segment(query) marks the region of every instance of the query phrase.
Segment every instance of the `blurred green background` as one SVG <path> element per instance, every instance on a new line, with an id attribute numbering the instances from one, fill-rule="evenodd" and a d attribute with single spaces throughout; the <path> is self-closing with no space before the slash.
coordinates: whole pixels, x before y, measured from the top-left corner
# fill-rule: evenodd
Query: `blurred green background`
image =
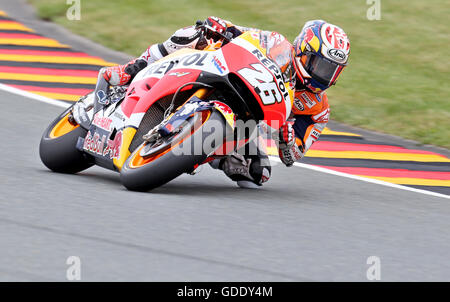
<path id="1" fill-rule="evenodd" d="M 36 7 L 40 17 L 60 24 L 74 32 L 113 49 L 138 56 L 151 44 L 164 41 L 177 29 L 194 24 L 197 19 L 203 19 L 211 15 L 219 16 L 236 24 L 281 32 L 292 41 L 307 20 L 322 19 L 340 26 L 347 32 L 351 42 L 351 54 L 349 64 L 335 87 L 328 90 L 332 119 L 359 127 L 397 135 L 424 143 L 450 148 L 450 103 L 447 99 L 450 91 L 449 86 L 450 6 L 448 0 L 415 1 L 399 0 L 381 0 L 381 21 L 369 21 L 366 16 L 369 6 L 365 0 L 319 1 L 283 0 L 274 1 L 210 0 L 206 1 L 194 0 L 107 0 L 81 0 L 81 21 L 70 21 L 65 17 L 68 6 L 65 0 L 28 0 Z"/>

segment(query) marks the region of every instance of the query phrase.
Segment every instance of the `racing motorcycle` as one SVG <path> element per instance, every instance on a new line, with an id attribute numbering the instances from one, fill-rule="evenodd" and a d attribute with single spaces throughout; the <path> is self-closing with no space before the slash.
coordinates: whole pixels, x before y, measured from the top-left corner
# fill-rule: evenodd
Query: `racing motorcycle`
<path id="1" fill-rule="evenodd" d="M 108 93 L 86 110 L 81 122 L 77 122 L 73 117 L 76 106 L 72 105 L 53 121 L 45 131 L 40 142 L 40 159 L 51 170 L 63 173 L 76 173 L 95 165 L 119 172 L 121 182 L 128 190 L 147 191 L 160 186 L 185 173 L 193 173 L 197 167 L 218 157 L 227 155 L 248 143 L 251 136 L 251 130 L 237 136 L 236 121 L 254 121 L 256 125 L 262 125 L 274 132 L 285 122 L 291 111 L 293 91 L 287 80 L 289 71 L 279 68 L 285 63 L 275 62 L 261 45 L 260 32 L 249 31 L 231 40 L 226 36 L 226 44 L 217 50 L 204 50 L 182 49 L 142 69 L 127 87 L 110 87 Z M 280 53 L 276 60 L 289 62 L 289 53 Z M 78 103 L 94 97 L 92 93 L 81 98 Z"/>

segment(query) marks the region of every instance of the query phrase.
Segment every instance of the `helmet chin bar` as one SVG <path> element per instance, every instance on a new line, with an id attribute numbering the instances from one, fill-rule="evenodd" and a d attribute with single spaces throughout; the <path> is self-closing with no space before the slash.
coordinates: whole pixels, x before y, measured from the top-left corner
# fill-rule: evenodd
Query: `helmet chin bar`
<path id="1" fill-rule="evenodd" d="M 329 83 L 328 85 L 324 84 L 319 85 L 313 84 L 314 82 L 318 84 L 318 80 L 313 78 L 306 70 L 301 63 L 300 59 L 297 55 L 296 57 L 293 53 L 294 57 L 294 65 L 293 63 L 297 76 L 297 82 L 300 81 L 300 83 L 295 85 L 297 90 L 305 89 L 313 93 L 320 93 L 322 92 L 331 86 L 335 84 L 337 77 L 334 82 Z M 328 87 L 316 87 L 318 86 L 322 86 L 325 85 Z"/>
<path id="2" fill-rule="evenodd" d="M 313 90 L 315 89 L 311 89 L 309 86 L 310 80 L 309 78 L 301 79 L 298 78 L 302 76 L 300 75 L 301 76 L 297 76 L 295 88 L 296 91 L 299 91 L 306 90 L 313 93 L 318 93 Z"/>
<path id="3" fill-rule="evenodd" d="M 311 77 L 307 71 L 306 71 L 301 63 L 299 58 L 297 57 L 295 57 L 296 65 L 299 72 L 303 79 L 311 78 Z"/>
<path id="4" fill-rule="evenodd" d="M 296 73 L 296 87 L 298 87 L 297 85 L 301 84 L 304 88 L 306 88 L 306 84 L 310 81 L 307 79 L 311 78 L 311 77 L 303 67 L 301 63 L 300 61 L 299 63 L 299 58 L 297 57 L 293 54 L 294 60 L 293 60 L 295 72 Z M 299 81 L 301 83 L 297 84 Z"/>

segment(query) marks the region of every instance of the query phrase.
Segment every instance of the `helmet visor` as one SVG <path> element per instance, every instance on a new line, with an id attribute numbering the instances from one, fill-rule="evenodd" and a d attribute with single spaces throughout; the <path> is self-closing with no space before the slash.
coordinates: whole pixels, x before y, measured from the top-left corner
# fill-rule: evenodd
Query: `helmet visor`
<path id="1" fill-rule="evenodd" d="M 301 64 L 311 77 L 323 85 L 330 86 L 334 84 L 337 78 L 345 65 L 338 64 L 332 61 L 317 55 L 313 53 L 306 53 L 300 57 L 296 57 L 298 64 Z"/>

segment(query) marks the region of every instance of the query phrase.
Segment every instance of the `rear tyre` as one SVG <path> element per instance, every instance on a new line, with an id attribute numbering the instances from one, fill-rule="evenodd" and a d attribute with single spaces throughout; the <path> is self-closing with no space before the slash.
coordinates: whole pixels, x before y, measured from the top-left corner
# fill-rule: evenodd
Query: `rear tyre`
<path id="1" fill-rule="evenodd" d="M 69 114 L 72 107 L 70 107 L 54 120 L 45 131 L 40 141 L 39 152 L 41 160 L 47 168 L 55 172 L 73 174 L 84 170 L 94 165 L 89 160 L 87 155 L 77 149 L 76 145 L 79 137 L 86 137 L 87 131 L 78 125 L 74 125 L 69 122 Z"/>
<path id="2" fill-rule="evenodd" d="M 127 160 L 122 168 L 120 175 L 121 182 L 128 190 L 139 191 L 148 191 L 164 184 L 187 172 L 192 172 L 196 166 L 202 164 L 210 154 L 221 145 L 226 135 L 227 125 L 222 115 L 215 111 L 207 111 L 208 116 L 205 122 L 205 112 L 199 112 L 187 121 L 186 125 L 167 147 L 163 146 L 153 147 L 156 151 L 148 157 L 142 157 L 139 152 L 144 148 L 153 148 L 144 143 L 135 150 Z M 202 115 L 202 124 L 197 129 L 195 125 L 198 123 L 199 115 Z M 212 144 L 205 147 L 203 144 L 206 138 Z M 200 149 L 198 144 L 202 144 Z M 188 150 L 188 152 L 182 152 Z"/>

